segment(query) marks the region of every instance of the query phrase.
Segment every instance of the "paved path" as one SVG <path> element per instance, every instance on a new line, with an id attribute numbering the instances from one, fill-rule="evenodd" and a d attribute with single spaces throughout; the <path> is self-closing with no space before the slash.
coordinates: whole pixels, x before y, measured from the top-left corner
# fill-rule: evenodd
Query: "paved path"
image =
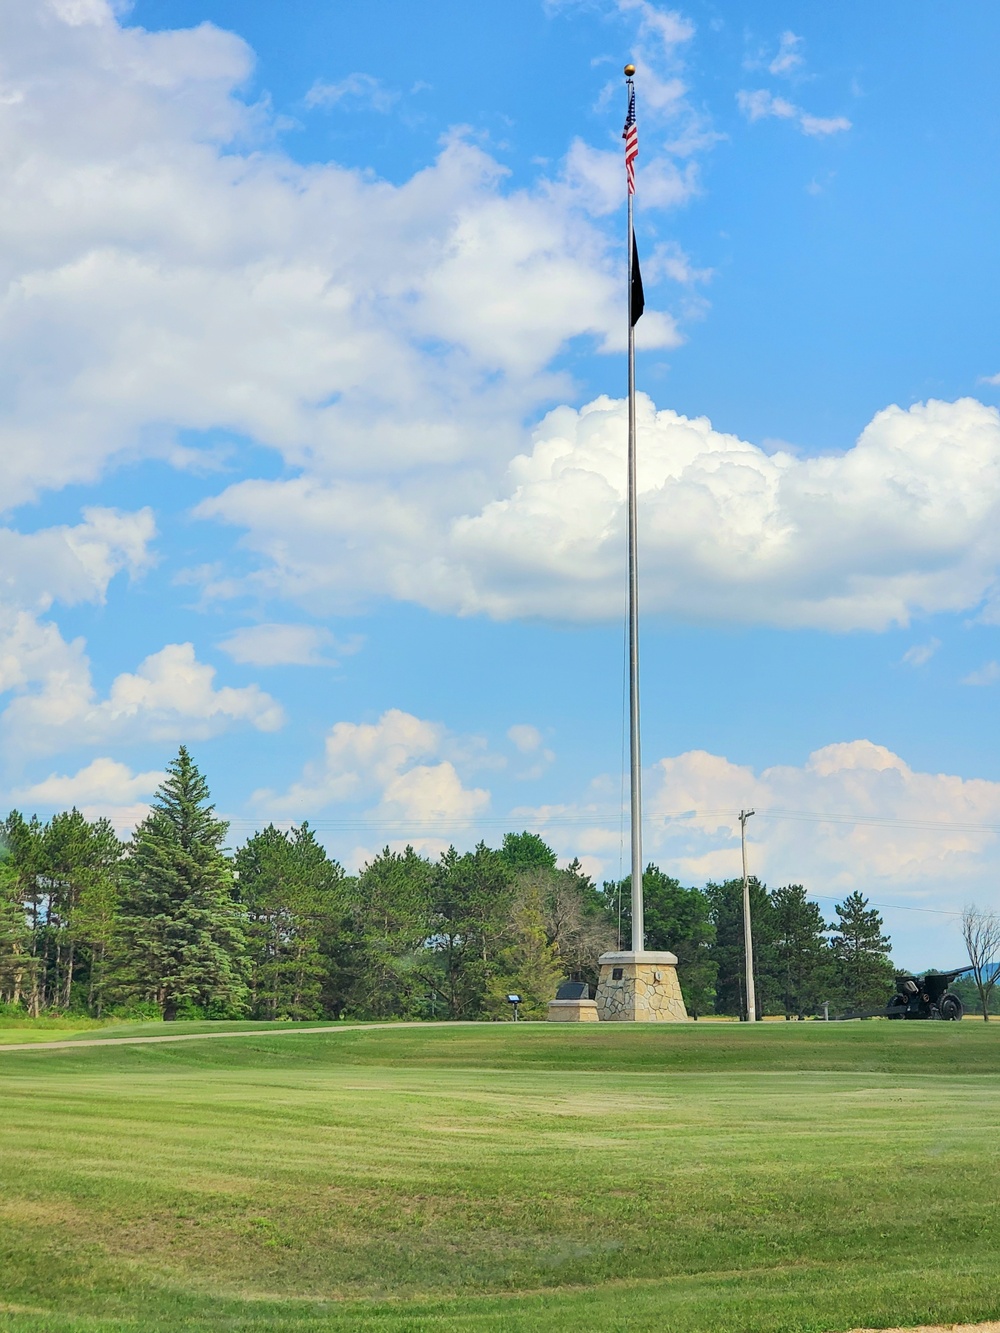
<path id="1" fill-rule="evenodd" d="M 68 1039 L 45 1042 L 29 1042 L 0 1045 L 0 1053 L 61 1050 L 86 1047 L 168 1043 L 214 1039 L 230 1039 L 324 1033 L 333 1034 L 352 1031 L 467 1026 L 482 1026 L 474 1020 L 456 1020 L 452 1021 L 409 1021 L 353 1024 L 349 1025 L 305 1027 L 281 1027 L 232 1031 L 196 1033 L 180 1033 L 170 1035 Z"/>
<path id="2" fill-rule="evenodd" d="M 918 1328 L 898 1328 L 885 1330 L 859 1329 L 852 1330 L 851 1333 L 1000 1333 L 1000 1322 L 991 1321 L 986 1323 L 974 1324 L 957 1324 L 926 1326 L 922 1326 Z"/>

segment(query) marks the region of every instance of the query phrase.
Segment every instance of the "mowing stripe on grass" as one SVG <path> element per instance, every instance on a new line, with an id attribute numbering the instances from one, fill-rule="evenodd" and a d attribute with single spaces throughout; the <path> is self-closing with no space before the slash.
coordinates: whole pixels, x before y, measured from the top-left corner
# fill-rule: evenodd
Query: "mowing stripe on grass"
<path id="1" fill-rule="evenodd" d="M 397 1028 L 429 1028 L 479 1026 L 474 1020 L 435 1021 L 384 1023 L 370 1023 L 336 1026 L 329 1025 L 313 1027 L 258 1029 L 201 1033 L 185 1033 L 173 1035 L 87 1039 L 69 1039 L 50 1042 L 29 1042 L 0 1045 L 0 1053 L 70 1049 L 85 1047 L 169 1043 L 227 1038 L 321 1034 Z"/>

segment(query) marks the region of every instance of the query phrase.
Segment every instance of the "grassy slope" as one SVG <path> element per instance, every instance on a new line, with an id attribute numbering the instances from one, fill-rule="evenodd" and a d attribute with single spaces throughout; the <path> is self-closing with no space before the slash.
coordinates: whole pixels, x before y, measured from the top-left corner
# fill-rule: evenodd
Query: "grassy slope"
<path id="1" fill-rule="evenodd" d="M 0 1056 L 0 1328 L 58 1333 L 65 1329 L 504 1329 L 806 1330 L 995 1316 L 1000 1312 L 1000 1236 L 992 1222 L 1000 1160 L 1000 1025 L 961 1023 L 573 1029 L 541 1025 L 375 1031 L 56 1052 L 26 1051 Z"/>

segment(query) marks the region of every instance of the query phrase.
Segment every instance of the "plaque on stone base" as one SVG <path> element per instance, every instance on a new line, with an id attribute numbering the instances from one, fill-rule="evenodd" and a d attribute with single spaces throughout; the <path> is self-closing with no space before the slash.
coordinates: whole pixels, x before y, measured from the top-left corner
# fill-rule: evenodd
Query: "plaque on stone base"
<path id="1" fill-rule="evenodd" d="M 663 1022 L 687 1022 L 688 1017 L 676 973 L 677 957 L 668 951 L 628 951 L 603 953 L 599 959 L 600 972 L 596 996 L 597 1013 L 601 1021 Z"/>

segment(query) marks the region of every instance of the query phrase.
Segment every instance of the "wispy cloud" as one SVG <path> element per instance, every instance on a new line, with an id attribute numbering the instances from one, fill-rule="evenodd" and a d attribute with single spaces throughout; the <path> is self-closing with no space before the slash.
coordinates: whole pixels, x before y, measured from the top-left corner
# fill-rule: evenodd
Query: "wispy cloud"
<path id="1" fill-rule="evenodd" d="M 640 37 L 653 37 L 661 43 L 665 54 L 672 57 L 677 46 L 684 44 L 692 38 L 695 32 L 695 26 L 676 11 L 660 9 L 648 0 L 618 0 L 618 10 L 624 14 L 636 14 L 639 20 Z"/>
<path id="2" fill-rule="evenodd" d="M 903 655 L 902 662 L 907 665 L 916 668 L 923 666 L 932 658 L 941 645 L 939 639 L 933 638 L 927 642 L 911 646 Z"/>
<path id="3" fill-rule="evenodd" d="M 789 76 L 805 63 L 802 53 L 803 39 L 789 30 L 781 34 L 778 52 L 768 65 L 769 72 L 776 76 Z"/>
<path id="4" fill-rule="evenodd" d="M 850 130 L 853 123 L 846 117 L 842 116 L 830 117 L 817 117 L 804 112 L 800 114 L 799 124 L 804 134 L 815 137 L 823 137 Z"/>
<path id="5" fill-rule="evenodd" d="M 340 106 L 370 109 L 383 114 L 388 113 L 399 100 L 400 92 L 385 87 L 378 78 L 362 72 L 354 72 L 337 82 L 329 83 L 317 80 L 305 95 L 305 104 L 312 108 L 321 107 L 328 108 Z"/>
<path id="6" fill-rule="evenodd" d="M 812 137 L 824 137 L 852 129 L 852 123 L 846 116 L 819 117 L 807 112 L 788 100 L 765 89 L 741 90 L 736 94 L 739 108 L 751 123 L 768 118 L 788 119 L 795 122 L 802 133 Z"/>
<path id="7" fill-rule="evenodd" d="M 363 641 L 359 635 L 338 643 L 326 628 L 306 625 L 267 623 L 239 628 L 220 642 L 219 647 L 238 663 L 265 667 L 286 665 L 329 666 L 337 665 L 336 658 L 329 654 L 335 653 L 339 656 L 350 655 L 359 651 Z"/>
<path id="8" fill-rule="evenodd" d="M 973 686 L 990 686 L 1000 681 L 1000 663 L 994 660 L 989 662 L 979 669 L 970 673 L 962 679 L 962 684 Z"/>
<path id="9" fill-rule="evenodd" d="M 751 123 L 768 117 L 793 118 L 799 114 L 798 108 L 786 99 L 772 94 L 767 90 L 760 89 L 755 91 L 741 90 L 737 93 L 737 101 L 740 109 Z"/>

